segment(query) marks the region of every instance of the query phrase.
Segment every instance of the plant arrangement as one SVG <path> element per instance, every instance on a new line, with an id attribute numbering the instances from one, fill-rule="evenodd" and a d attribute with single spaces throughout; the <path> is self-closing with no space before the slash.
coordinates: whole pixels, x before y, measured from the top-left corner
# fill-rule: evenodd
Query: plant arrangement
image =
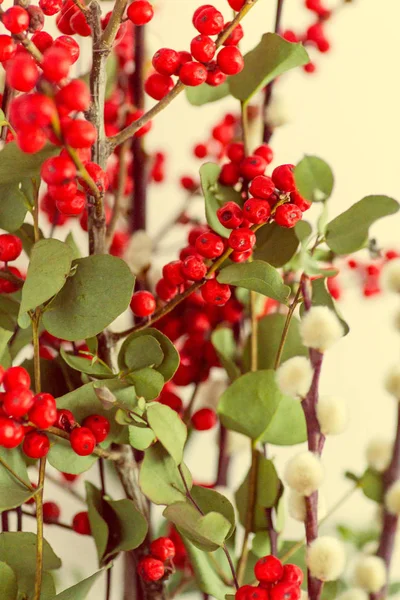
<path id="1" fill-rule="evenodd" d="M 400 366 L 392 368 L 385 386 L 397 403 L 394 431 L 370 442 L 364 474 L 345 473 L 349 486 L 344 497 L 323 502 L 324 446 L 347 427 L 347 407 L 342 397 L 320 393 L 320 379 L 326 352 L 350 332 L 336 305 L 343 291 L 339 273 L 349 272 L 361 285 L 365 298 L 381 292 L 382 282 L 394 293 L 400 293 L 400 262 L 396 250 L 383 248 L 368 233 L 372 224 L 399 211 L 398 201 L 384 195 L 368 195 L 331 220 L 328 206 L 335 181 L 330 166 L 317 156 L 306 156 L 296 165 L 274 163 L 273 134 L 282 121 L 274 93 L 280 77 L 296 68 L 313 75 L 331 46 L 325 27 L 350 0 L 328 9 L 322 0 L 305 0 L 310 25 L 302 32 L 283 28 L 283 0 L 277 1 L 275 26 L 244 56 L 239 48 L 246 29 L 246 15 L 254 9 L 262 15 L 264 0 L 227 0 L 221 10 L 211 4 L 197 6 L 192 18 L 193 38 L 188 49 L 161 48 L 151 57 L 146 56 L 146 35 L 163 4 L 140 0 L 118 0 L 107 14 L 97 0 L 39 0 L 38 6 L 23 0 L 0 7 L 0 59 L 4 80 L 0 117 L 2 147 L 0 151 L 0 286 L 0 512 L 0 600 L 86 600 L 95 581 L 103 578 L 105 600 L 124 586 L 113 577 L 115 562 L 125 560 L 125 587 L 120 597 L 161 600 L 195 592 L 221 600 L 330 600 L 381 600 L 399 592 L 400 584 L 389 576 L 400 512 Z M 146 136 L 161 113 L 182 93 L 200 114 L 204 104 L 235 98 L 237 110 L 223 114 L 206 139 L 192 149 L 200 165 L 198 174 L 182 176 L 180 183 L 187 197 L 178 213 L 152 241 L 147 232 L 147 189 L 165 181 L 166 153 L 147 151 Z M 56 570 L 61 568 L 62 548 L 54 550 L 46 540 L 46 527 L 61 527 L 63 536 L 92 536 L 99 570 L 61 592 L 55 584 Z M 341 525 L 333 535 L 320 535 L 320 526 L 354 493 L 375 501 L 379 514 L 375 528 L 359 531 Z M 216 479 L 209 485 L 194 482 L 184 456 L 193 438 L 215 429 Z M 63 520 L 62 507 L 47 496 L 48 481 L 67 489 L 78 505 L 72 524 Z M 227 493 L 233 454 L 245 443 L 250 467 L 240 487 Z M 186 241 L 171 262 L 163 259 L 162 239 L 175 226 L 185 233 Z M 89 74 L 80 71 L 81 42 L 86 36 L 90 40 L 92 62 Z M 289 540 L 284 524 L 289 518 L 304 523 L 304 537 Z M 273 458 L 281 446 L 292 446 L 292 454 L 281 474 Z M 154 258 L 164 260 L 162 272 L 155 280 Z M 358 554 L 351 574 L 346 570 L 347 557 Z M 55 38 L 46 31 L 53 16 L 58 32 Z M 113 323 L 124 314 L 125 330 Z M 202 202 L 201 219 L 192 208 Z M 84 480 L 85 497 L 75 489 Z"/>

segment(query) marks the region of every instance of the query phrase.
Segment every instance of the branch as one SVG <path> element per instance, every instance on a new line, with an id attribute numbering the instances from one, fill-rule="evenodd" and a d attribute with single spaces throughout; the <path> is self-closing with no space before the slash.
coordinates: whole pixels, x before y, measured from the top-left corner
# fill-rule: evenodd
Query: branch
<path id="1" fill-rule="evenodd" d="M 117 146 L 134 135 L 139 129 L 145 125 L 164 109 L 185 89 L 185 85 L 179 81 L 169 93 L 139 119 L 124 129 L 116 135 L 108 139 L 110 152 Z M 246 0 L 245 4 L 235 17 L 231 23 L 221 32 L 216 41 L 216 47 L 219 48 L 232 32 L 236 26 L 245 16 L 255 4 L 258 0 Z"/>

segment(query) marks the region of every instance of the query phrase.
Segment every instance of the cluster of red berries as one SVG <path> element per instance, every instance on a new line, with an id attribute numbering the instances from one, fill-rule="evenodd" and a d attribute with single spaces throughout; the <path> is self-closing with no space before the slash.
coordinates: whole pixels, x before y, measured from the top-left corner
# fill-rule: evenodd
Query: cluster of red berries
<path id="1" fill-rule="evenodd" d="M 255 577 L 259 582 L 259 586 L 244 585 L 238 589 L 235 596 L 236 600 L 299 600 L 301 597 L 301 585 L 303 581 L 303 572 L 297 565 L 291 564 L 287 564 L 283 565 L 279 559 L 274 556 L 270 555 L 258 560 L 254 568 Z"/>
<path id="2" fill-rule="evenodd" d="M 148 77 L 145 83 L 145 89 L 148 95 L 157 100 L 161 100 L 174 86 L 173 76 L 178 76 L 180 81 L 187 86 L 196 86 L 206 83 L 212 86 L 222 85 L 228 75 L 234 75 L 240 72 L 244 66 L 243 57 L 237 45 L 243 37 L 243 29 L 239 23 L 223 43 L 223 48 L 217 52 L 217 45 L 212 38 L 222 32 L 231 23 L 225 23 L 222 13 L 211 5 L 202 5 L 194 12 L 192 21 L 199 34 L 191 40 L 190 52 L 164 48 L 159 49 L 153 57 L 152 62 L 155 72 Z"/>
<path id="3" fill-rule="evenodd" d="M 160 580 L 173 570 L 172 562 L 175 556 L 175 546 L 173 541 L 168 537 L 160 537 L 150 543 L 150 554 L 142 558 L 137 565 L 137 571 L 139 575 L 143 580 L 148 582 Z"/>
<path id="4" fill-rule="evenodd" d="M 97 444 L 105 440 L 110 430 L 110 423 L 106 418 L 100 415 L 92 415 L 85 418 L 81 427 L 78 426 L 71 411 L 64 409 L 57 410 L 55 398 L 50 394 L 45 393 L 34 394 L 30 389 L 31 380 L 28 372 L 23 367 L 17 366 L 6 370 L 2 369 L 0 375 L 0 382 L 3 386 L 5 392 L 0 392 L 0 446 L 11 449 L 17 447 L 22 443 L 22 449 L 27 456 L 34 459 L 38 459 L 46 456 L 50 449 L 50 441 L 45 431 L 54 425 L 70 434 L 70 441 L 71 447 L 77 455 L 85 456 L 91 454 Z"/>

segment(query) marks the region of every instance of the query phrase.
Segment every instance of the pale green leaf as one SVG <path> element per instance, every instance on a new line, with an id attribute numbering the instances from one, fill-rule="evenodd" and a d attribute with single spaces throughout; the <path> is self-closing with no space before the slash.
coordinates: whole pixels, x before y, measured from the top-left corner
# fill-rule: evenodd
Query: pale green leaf
<path id="1" fill-rule="evenodd" d="M 187 437 L 187 428 L 177 413 L 168 406 L 158 403 L 154 403 L 149 406 L 146 413 L 149 424 L 155 435 L 163 446 L 172 457 L 178 466 L 183 461 L 183 453 L 184 447 Z"/>
<path id="2" fill-rule="evenodd" d="M 228 82 L 226 82 L 218 86 L 211 86 L 205 83 L 199 86 L 193 87 L 186 87 L 185 90 L 187 98 L 190 104 L 194 106 L 201 106 L 205 104 L 215 102 L 229 95 L 230 92 Z"/>
<path id="3" fill-rule="evenodd" d="M 281 276 L 276 269 L 264 261 L 256 260 L 250 263 L 242 263 L 230 265 L 222 269 L 216 279 L 221 283 L 242 287 L 259 293 L 276 300 L 283 304 L 287 303 L 290 293 L 290 288 L 284 284 Z"/>
<path id="4" fill-rule="evenodd" d="M 306 199 L 312 202 L 325 202 L 331 196 L 334 184 L 334 179 L 332 171 L 328 164 L 318 157 L 306 155 L 298 164 L 295 169 L 294 174 L 297 188 L 301 195 Z"/>

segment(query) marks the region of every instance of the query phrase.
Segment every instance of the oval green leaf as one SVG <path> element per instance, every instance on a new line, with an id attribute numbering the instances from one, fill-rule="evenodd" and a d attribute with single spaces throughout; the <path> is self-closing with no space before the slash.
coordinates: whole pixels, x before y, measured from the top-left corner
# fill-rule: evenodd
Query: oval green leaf
<path id="1" fill-rule="evenodd" d="M 158 403 L 154 403 L 148 407 L 146 413 L 149 424 L 155 435 L 163 446 L 172 457 L 177 465 L 180 465 L 183 459 L 183 453 L 185 444 L 187 437 L 187 428 L 178 414 L 168 406 Z"/>
<path id="2" fill-rule="evenodd" d="M 332 171 L 329 165 L 321 159 L 315 156 L 310 156 L 306 155 L 297 165 L 294 172 L 295 179 L 298 190 L 303 197 L 312 202 L 325 202 L 331 196 L 334 184 L 334 179 Z"/>
<path id="3" fill-rule="evenodd" d="M 4 562 L 0 562 L 0 598 L 3 600 L 16 600 L 18 591 L 17 580 L 15 575 L 13 571 L 9 565 Z"/>
<path id="4" fill-rule="evenodd" d="M 266 262 L 260 260 L 256 260 L 250 263 L 242 263 L 230 265 L 221 270 L 217 278 L 219 282 L 248 289 L 259 293 L 263 295 L 276 300 L 281 303 L 286 304 L 290 294 L 290 288 L 284 284 L 281 276 L 276 269 Z"/>
<path id="5" fill-rule="evenodd" d="M 27 208 L 26 199 L 17 182 L 13 182 L 4 185 L 0 185 L 0 228 L 10 232 L 14 232 L 22 226 L 27 212 Z"/>
<path id="6" fill-rule="evenodd" d="M 136 340 L 138 340 L 144 336 L 152 336 L 158 343 L 161 348 L 163 355 L 163 359 L 155 368 L 163 377 L 165 381 L 169 381 L 173 376 L 179 365 L 179 354 L 170 339 L 155 328 L 146 328 L 145 330 L 133 333 L 125 340 L 121 347 L 118 358 L 119 367 L 124 370 L 129 368 L 127 361 L 131 361 L 138 350 L 138 346 L 136 344 Z M 133 343 L 133 348 L 131 351 L 130 347 Z"/>

